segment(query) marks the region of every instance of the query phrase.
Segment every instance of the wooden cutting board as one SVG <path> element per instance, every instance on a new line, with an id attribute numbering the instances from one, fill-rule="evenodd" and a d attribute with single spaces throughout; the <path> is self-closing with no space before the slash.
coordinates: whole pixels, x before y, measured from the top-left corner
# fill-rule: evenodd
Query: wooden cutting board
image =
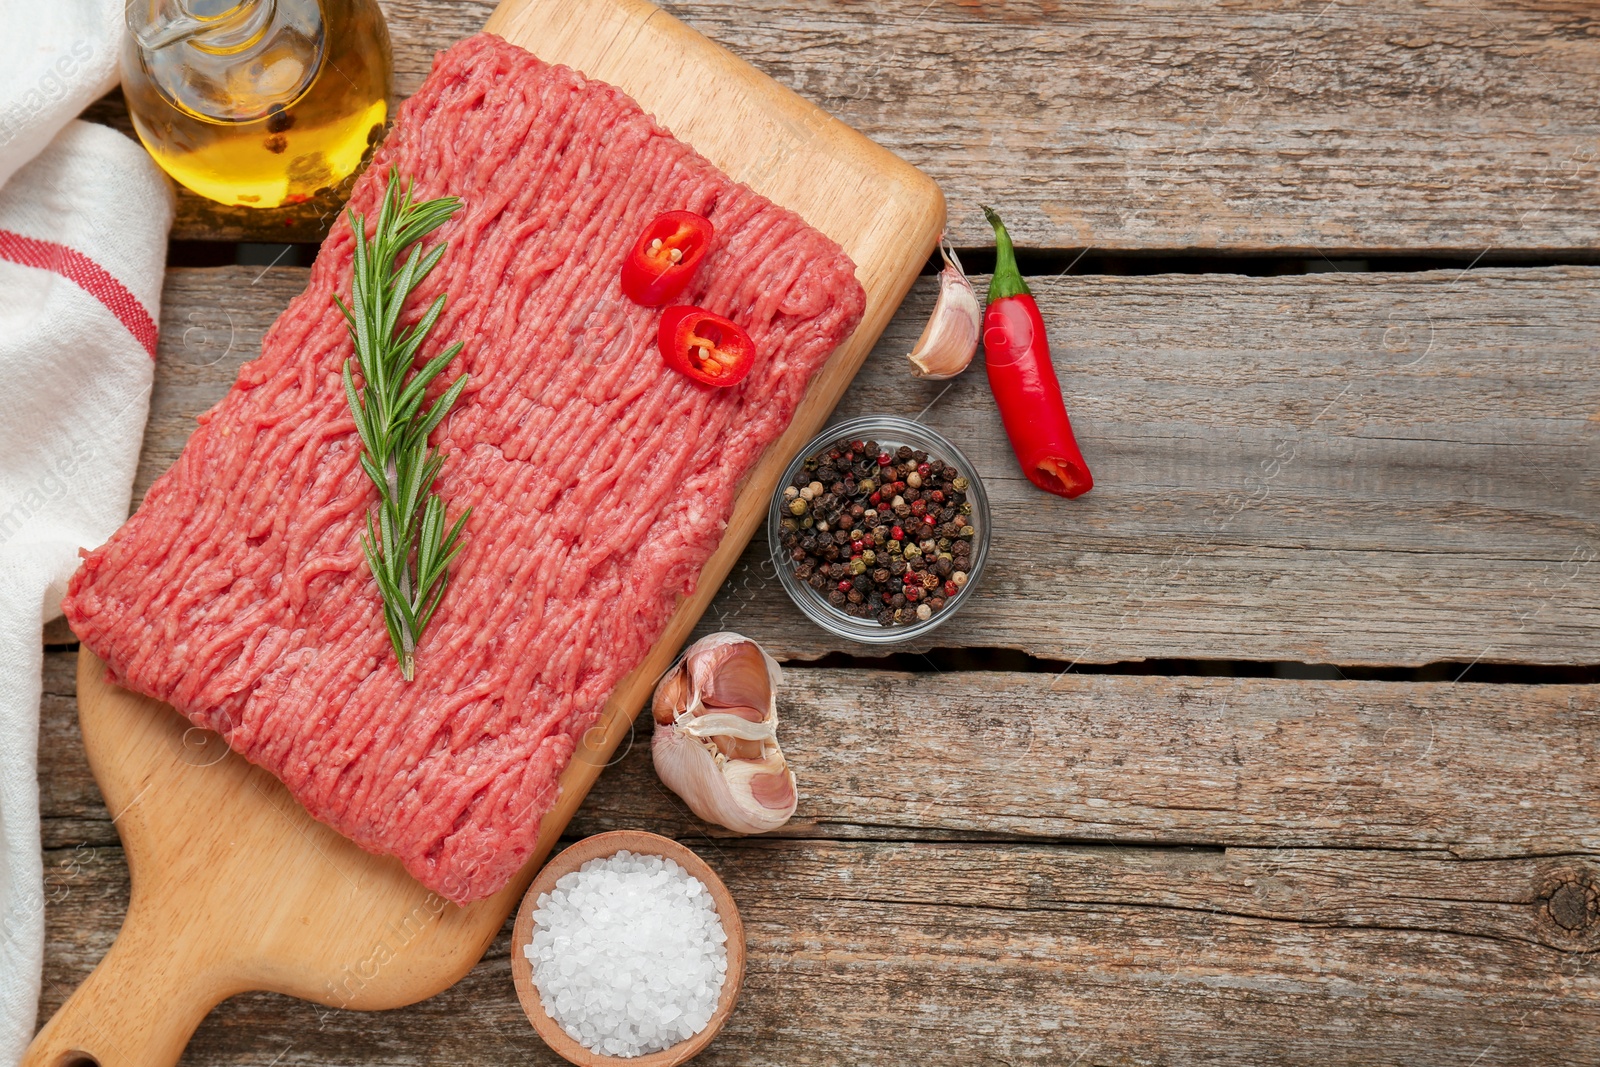
<path id="1" fill-rule="evenodd" d="M 132 877 L 132 901 L 122 930 L 104 960 L 39 1034 L 23 1060 L 30 1067 L 93 1063 L 109 1067 L 156 1067 L 176 1063 L 194 1028 L 217 1001 L 249 989 L 273 990 L 337 1007 L 372 1010 L 411 1003 L 445 989 L 467 973 L 491 942 L 745 545 L 762 524 L 768 499 L 787 460 L 825 421 L 937 242 L 945 220 L 943 197 L 931 179 L 644 0 L 504 0 L 486 27 L 539 55 L 619 86 L 725 172 L 799 214 L 840 243 L 854 260 L 868 299 L 863 323 L 815 378 L 789 430 L 760 461 L 739 494 L 725 539 L 644 663 L 621 683 L 563 776 L 560 801 L 544 822 L 534 857 L 512 884 L 492 898 L 463 908 L 445 902 L 408 876 L 394 859 L 372 856 L 310 817 L 273 776 L 229 752 L 217 736 L 193 728 L 169 707 L 109 685 L 101 662 L 84 650 L 77 675 L 80 715 L 89 761 L 122 837 Z"/>

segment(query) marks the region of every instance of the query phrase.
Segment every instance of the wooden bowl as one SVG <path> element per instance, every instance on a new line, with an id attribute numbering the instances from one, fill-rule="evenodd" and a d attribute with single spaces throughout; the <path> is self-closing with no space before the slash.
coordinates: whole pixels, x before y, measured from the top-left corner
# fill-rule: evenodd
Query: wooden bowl
<path id="1" fill-rule="evenodd" d="M 531 885 L 518 908 L 511 945 L 511 964 L 513 981 L 521 1006 L 540 1037 L 561 1057 L 581 1067 L 677 1067 L 700 1053 L 713 1039 L 732 1012 L 742 984 L 745 961 L 745 939 L 741 920 L 731 894 L 716 873 L 692 851 L 672 839 L 644 831 L 622 830 L 595 835 L 570 846 L 548 862 Z M 708 888 L 726 934 L 727 970 L 718 1003 L 706 1027 L 695 1035 L 665 1049 L 637 1057 L 619 1057 L 592 1051 L 568 1035 L 545 1011 L 523 948 L 531 942 L 538 898 L 553 889 L 557 880 L 590 860 L 612 856 L 620 850 L 671 858 Z"/>

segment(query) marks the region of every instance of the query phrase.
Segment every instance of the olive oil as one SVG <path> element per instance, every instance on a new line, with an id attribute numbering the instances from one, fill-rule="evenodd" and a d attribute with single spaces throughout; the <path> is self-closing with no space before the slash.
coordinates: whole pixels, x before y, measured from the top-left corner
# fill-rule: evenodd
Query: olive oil
<path id="1" fill-rule="evenodd" d="M 225 204 L 265 208 L 301 203 L 334 190 L 359 168 L 382 135 L 387 120 L 391 57 L 387 28 L 375 0 L 131 0 L 127 7 L 130 30 L 122 58 L 123 87 L 135 130 L 156 161 L 178 182 L 202 195 Z"/>

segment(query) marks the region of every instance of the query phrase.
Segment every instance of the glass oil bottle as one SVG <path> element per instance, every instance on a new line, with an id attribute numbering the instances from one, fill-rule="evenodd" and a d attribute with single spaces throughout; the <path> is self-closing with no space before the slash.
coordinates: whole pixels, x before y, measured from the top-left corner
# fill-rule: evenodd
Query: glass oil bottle
<path id="1" fill-rule="evenodd" d="M 127 0 L 128 28 L 121 59 L 123 88 L 135 130 L 154 158 L 174 179 L 203 196 L 225 204 L 264 208 L 301 203 L 335 190 L 360 167 L 386 128 L 392 56 L 386 25 L 375 0 Z"/>

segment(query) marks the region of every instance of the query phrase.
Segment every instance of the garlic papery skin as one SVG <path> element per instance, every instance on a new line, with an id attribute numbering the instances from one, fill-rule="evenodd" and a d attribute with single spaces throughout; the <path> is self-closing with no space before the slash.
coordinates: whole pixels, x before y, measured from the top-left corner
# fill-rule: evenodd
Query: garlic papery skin
<path id="1" fill-rule="evenodd" d="M 982 307 L 971 283 L 964 275 L 954 249 L 941 239 L 940 249 L 945 265 L 939 276 L 940 290 L 933 312 L 909 357 L 916 377 L 937 380 L 952 378 L 964 371 L 974 358 L 981 333 Z"/>
<path id="2" fill-rule="evenodd" d="M 652 706 L 655 727 L 652 745 L 653 762 L 660 779 L 702 819 L 743 835 L 776 829 L 789 819 L 797 805 L 796 783 L 777 741 L 776 687 L 782 682 L 781 668 L 756 643 L 735 633 L 715 633 L 695 643 L 658 684 Z"/>

